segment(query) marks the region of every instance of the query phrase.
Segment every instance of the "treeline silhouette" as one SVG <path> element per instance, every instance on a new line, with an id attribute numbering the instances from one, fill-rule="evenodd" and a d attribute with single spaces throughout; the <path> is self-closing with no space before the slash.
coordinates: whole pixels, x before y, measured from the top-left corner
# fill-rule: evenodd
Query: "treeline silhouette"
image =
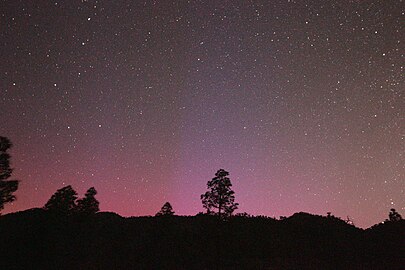
<path id="1" fill-rule="evenodd" d="M 237 269 L 382 269 L 401 270 L 405 264 L 405 220 L 383 222 L 366 230 L 355 227 L 338 218 L 313 215 L 306 213 L 298 213 L 280 220 L 264 217 L 255 217 L 247 215 L 236 215 L 224 220 L 216 216 L 201 214 L 194 216 L 159 215 L 155 217 L 138 217 L 124 218 L 114 213 L 101 212 L 85 217 L 73 215 L 57 216 L 43 209 L 38 208 L 5 215 L 0 218 L 1 239 L 0 244 L 0 269 Z"/>
<path id="2" fill-rule="evenodd" d="M 207 210 L 194 216 L 177 216 L 170 202 L 166 202 L 154 217 L 136 217 L 124 218 L 115 213 L 99 212 L 99 203 L 96 198 L 97 190 L 93 187 L 89 188 L 83 198 L 78 198 L 78 194 L 70 185 L 57 190 L 43 207 L 0 216 L 0 269 L 163 269 L 281 269 L 346 269 L 350 270 L 371 269 L 403 270 L 405 265 L 405 221 L 395 209 L 391 209 L 386 220 L 366 230 L 354 226 L 350 218 L 343 220 L 329 212 L 324 216 L 314 215 L 300 212 L 289 217 L 271 218 L 264 216 L 252 216 L 246 213 L 232 214 L 238 207 L 228 172 L 220 168 L 213 179 L 207 182 L 208 191 L 201 195 L 202 206 Z M 0 211 L 7 202 L 15 200 L 13 193 L 17 190 L 19 181 L 7 179 L 11 176 L 10 155 L 6 152 L 12 145 L 6 137 L 0 137 Z"/>

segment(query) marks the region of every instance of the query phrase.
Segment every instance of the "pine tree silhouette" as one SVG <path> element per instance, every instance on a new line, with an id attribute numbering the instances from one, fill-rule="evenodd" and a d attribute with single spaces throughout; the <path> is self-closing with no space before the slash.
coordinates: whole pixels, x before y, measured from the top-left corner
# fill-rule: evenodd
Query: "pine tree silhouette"
<path id="1" fill-rule="evenodd" d="M 13 170 L 10 166 L 10 156 L 7 152 L 12 146 L 12 144 L 8 138 L 0 136 L 0 211 L 3 209 L 5 204 L 8 203 L 13 202 L 16 198 L 13 193 L 17 191 L 19 182 L 18 180 L 7 180 L 11 175 Z"/>
<path id="2" fill-rule="evenodd" d="M 170 203 L 168 202 L 166 202 L 162 207 L 160 211 L 158 213 L 157 212 L 155 216 L 170 216 L 174 215 L 175 212 L 174 212 L 172 207 Z"/>
<path id="3" fill-rule="evenodd" d="M 212 180 L 207 182 L 207 188 L 210 190 L 205 193 L 201 195 L 202 204 L 209 214 L 214 212 L 213 209 L 219 209 L 217 214 L 221 217 L 223 215 L 228 216 L 232 214 L 234 210 L 238 209 L 238 203 L 233 202 L 235 201 L 234 191 L 231 189 L 232 185 L 230 180 L 227 176 L 230 174 L 226 171 L 221 169 L 216 172 L 215 176 Z"/>

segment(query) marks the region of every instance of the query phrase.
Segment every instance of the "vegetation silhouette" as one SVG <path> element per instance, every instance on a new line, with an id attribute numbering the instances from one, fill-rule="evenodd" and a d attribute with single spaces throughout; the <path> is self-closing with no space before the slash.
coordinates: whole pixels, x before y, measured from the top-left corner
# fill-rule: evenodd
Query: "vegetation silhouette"
<path id="1" fill-rule="evenodd" d="M 87 216 L 93 215 L 99 211 L 99 203 L 95 196 L 98 193 L 94 187 L 89 188 L 86 193 L 84 198 L 78 199 L 78 193 L 69 185 L 57 190 L 51 197 L 45 205 L 43 209 L 55 215 L 64 216 L 74 215 Z"/>
<path id="2" fill-rule="evenodd" d="M 94 187 L 90 187 L 85 194 L 85 197 L 77 200 L 77 203 L 76 210 L 79 214 L 89 216 L 89 215 L 93 215 L 98 212 L 99 212 L 99 203 L 95 196 L 97 193 L 96 189 Z"/>
<path id="3" fill-rule="evenodd" d="M 4 207 L 6 203 L 13 202 L 16 198 L 14 194 L 18 190 L 19 180 L 8 180 L 11 176 L 13 170 L 10 166 L 10 160 L 11 156 L 7 151 L 12 147 L 12 143 L 8 138 L 0 136 L 0 212 Z"/>
<path id="4" fill-rule="evenodd" d="M 203 206 L 207 211 L 208 214 L 216 214 L 220 217 L 223 215 L 226 217 L 231 215 L 238 207 L 238 203 L 233 202 L 235 201 L 234 191 L 231 189 L 232 185 L 230 180 L 227 176 L 230 174 L 223 169 L 219 169 L 216 173 L 214 178 L 207 182 L 207 188 L 210 190 L 200 196 L 201 198 Z M 215 209 L 219 210 L 215 213 Z"/>
<path id="5" fill-rule="evenodd" d="M 166 202 L 162 207 L 160 211 L 156 213 L 155 217 L 156 216 L 173 216 L 175 212 L 174 212 L 172 207 L 170 203 L 168 202 Z"/>
<path id="6" fill-rule="evenodd" d="M 209 190 L 201 196 L 206 213 L 200 213 L 195 216 L 175 216 L 171 204 L 167 201 L 155 217 L 133 217 L 125 218 L 110 212 L 99 212 L 99 203 L 95 197 L 98 191 L 93 187 L 89 188 L 83 198 L 78 199 L 77 193 L 70 185 L 57 190 L 43 207 L 0 216 L 0 269 L 16 270 L 21 269 L 88 269 L 92 270 L 117 269 L 153 269 L 172 270 L 185 269 L 190 270 L 227 269 L 318 270 L 338 269 L 355 270 L 369 269 L 378 270 L 402 270 L 405 263 L 405 221 L 395 209 L 391 209 L 387 220 L 367 229 L 356 228 L 349 217 L 345 220 L 335 216 L 330 212 L 323 216 L 300 212 L 289 217 L 271 218 L 264 216 L 253 216 L 246 213 L 231 214 L 237 207 L 229 178 L 229 173 L 221 169 L 207 185 Z M 10 177 L 9 156 L 5 151 L 11 146 L 8 140 L 1 139 L 2 158 L 1 169 L 2 181 Z"/>
<path id="7" fill-rule="evenodd" d="M 394 222 L 396 222 L 402 220 L 402 216 L 393 208 L 390 210 L 389 217 L 389 221 Z"/>
<path id="8" fill-rule="evenodd" d="M 44 209 L 53 213 L 63 215 L 67 215 L 72 214 L 75 210 L 76 208 L 77 192 L 69 185 L 57 190 L 51 197 L 46 204 L 45 203 Z"/>
<path id="9" fill-rule="evenodd" d="M 235 215 L 224 220 L 216 216 L 204 214 L 196 216 L 173 216 L 169 218 L 151 217 L 136 217 L 124 218 L 114 213 L 100 212 L 79 220 L 75 215 L 69 215 L 62 218 L 55 219 L 51 213 L 43 209 L 31 209 L 21 212 L 9 214 L 0 217 L 0 230 L 2 238 L 0 242 L 0 269 L 166 269 L 305 269 L 346 269 L 350 270 L 371 269 L 379 269 L 402 270 L 404 263 L 405 221 L 384 222 L 365 230 L 355 227 L 336 217 L 319 216 L 306 213 L 298 213 L 281 220 L 261 216 Z"/>

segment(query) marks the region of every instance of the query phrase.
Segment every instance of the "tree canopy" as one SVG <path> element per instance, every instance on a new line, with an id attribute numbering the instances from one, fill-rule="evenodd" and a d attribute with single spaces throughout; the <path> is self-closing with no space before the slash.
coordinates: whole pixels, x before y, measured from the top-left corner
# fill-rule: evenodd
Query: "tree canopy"
<path id="1" fill-rule="evenodd" d="M 10 156 L 7 152 L 12 146 L 12 144 L 8 138 L 0 136 L 0 211 L 3 209 L 5 204 L 8 203 L 13 202 L 16 198 L 14 194 L 17 191 L 19 182 L 18 180 L 7 180 L 11 175 L 13 170 L 10 166 Z"/>
<path id="2" fill-rule="evenodd" d="M 219 169 L 216 173 L 214 178 L 207 182 L 207 188 L 210 190 L 205 193 L 201 195 L 201 198 L 203 206 L 207 211 L 207 213 L 211 214 L 215 212 L 215 209 L 217 209 L 217 214 L 221 217 L 222 215 L 229 216 L 238 208 L 238 203 L 235 203 L 235 198 L 234 194 L 235 192 L 231 189 L 232 185 L 230 180 L 228 177 L 229 173 L 223 169 Z"/>
<path id="3" fill-rule="evenodd" d="M 77 205 L 76 209 L 78 213 L 86 215 L 91 215 L 97 213 L 99 210 L 99 203 L 95 196 L 97 193 L 96 188 L 92 187 L 87 190 L 87 191 L 84 198 L 82 198 L 77 201 Z"/>
<path id="4" fill-rule="evenodd" d="M 83 198 L 78 199 L 77 192 L 72 188 L 73 187 L 69 185 L 56 191 L 51 197 L 45 205 L 44 209 L 51 212 L 62 215 L 67 215 L 78 214 L 88 216 L 97 213 L 99 210 L 99 203 L 95 196 L 97 193 L 96 188 L 92 187 L 88 189 Z"/>
<path id="5" fill-rule="evenodd" d="M 76 208 L 76 206 L 77 192 L 72 188 L 73 187 L 69 185 L 67 186 L 57 190 L 51 197 L 46 204 L 45 203 L 44 209 L 58 214 L 68 215 L 72 213 L 73 213 Z"/>
<path id="6" fill-rule="evenodd" d="M 158 213 L 157 212 L 155 216 L 170 216 L 174 215 L 175 212 L 174 212 L 172 207 L 170 203 L 168 202 L 166 202 L 162 207 L 160 211 Z"/>

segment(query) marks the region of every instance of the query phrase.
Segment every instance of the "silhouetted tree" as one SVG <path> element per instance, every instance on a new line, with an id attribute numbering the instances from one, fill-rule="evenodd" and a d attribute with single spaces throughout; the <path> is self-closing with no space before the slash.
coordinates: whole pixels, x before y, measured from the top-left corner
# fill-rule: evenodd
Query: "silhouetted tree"
<path id="1" fill-rule="evenodd" d="M 95 196 L 97 193 L 96 188 L 92 187 L 87 190 L 87 191 L 84 198 L 82 198 L 77 201 L 77 205 L 76 209 L 79 214 L 90 215 L 94 214 L 98 212 L 99 212 L 99 203 Z"/>
<path id="2" fill-rule="evenodd" d="M 46 204 L 45 203 L 44 209 L 52 212 L 55 213 L 63 215 L 67 215 L 71 214 L 75 211 L 76 207 L 77 192 L 69 185 L 67 186 L 62 188 L 56 191 L 51 197 Z"/>
<path id="3" fill-rule="evenodd" d="M 17 198 L 12 194 L 17 191 L 19 182 L 18 180 L 7 180 L 11 175 L 13 170 L 10 166 L 10 156 L 7 152 L 12 146 L 12 144 L 8 138 L 0 136 L 0 211 L 3 209 L 5 204 L 12 202 Z"/>
<path id="4" fill-rule="evenodd" d="M 168 202 L 166 202 L 162 207 L 160 211 L 158 213 L 157 212 L 155 216 L 170 216 L 174 215 L 175 212 L 174 212 L 172 207 L 170 203 Z"/>
<path id="5" fill-rule="evenodd" d="M 228 178 L 229 172 L 221 169 L 216 172 L 215 176 L 212 180 L 207 182 L 207 188 L 210 190 L 205 193 L 201 195 L 201 198 L 203 206 L 207 211 L 207 213 L 214 213 L 213 209 L 218 209 L 218 214 L 221 218 L 222 213 L 227 216 L 232 215 L 233 211 L 237 209 L 238 203 L 233 202 L 235 199 L 234 192 L 231 188 L 232 185 L 230 179 Z"/>
<path id="6" fill-rule="evenodd" d="M 390 221 L 394 222 L 402 220 L 402 216 L 394 209 L 391 209 L 389 215 L 389 221 Z"/>

